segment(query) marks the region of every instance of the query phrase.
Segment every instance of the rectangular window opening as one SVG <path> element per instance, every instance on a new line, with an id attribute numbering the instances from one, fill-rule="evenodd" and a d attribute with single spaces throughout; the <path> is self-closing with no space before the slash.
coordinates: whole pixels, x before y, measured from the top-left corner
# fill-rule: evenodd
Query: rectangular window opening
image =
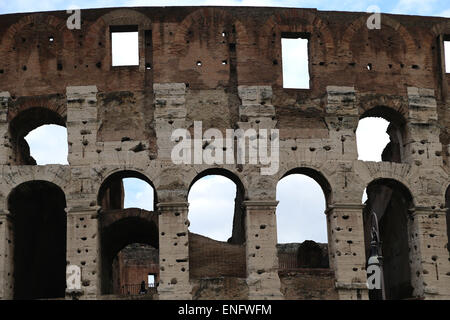
<path id="1" fill-rule="evenodd" d="M 148 287 L 151 288 L 149 287 L 154 287 L 155 285 L 155 275 L 153 274 L 148 274 Z"/>
<path id="2" fill-rule="evenodd" d="M 444 55 L 445 67 L 445 71 L 446 73 L 450 73 L 450 36 L 446 36 L 444 39 Z"/>
<path id="3" fill-rule="evenodd" d="M 281 33 L 282 56 L 283 88 L 292 89 L 310 89 L 309 65 L 308 48 L 309 34 L 303 33 Z"/>
<path id="4" fill-rule="evenodd" d="M 110 29 L 111 34 L 112 62 L 112 66 L 139 66 L 139 45 L 138 30 L 137 26 L 111 26 Z"/>

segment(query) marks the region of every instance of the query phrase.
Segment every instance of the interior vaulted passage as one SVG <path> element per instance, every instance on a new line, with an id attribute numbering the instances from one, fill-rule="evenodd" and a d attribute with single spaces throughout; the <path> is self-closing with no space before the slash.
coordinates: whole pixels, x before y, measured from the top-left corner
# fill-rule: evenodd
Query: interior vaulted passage
<path id="1" fill-rule="evenodd" d="M 125 196 L 123 180 L 133 178 L 135 185 L 137 179 L 148 184 L 154 194 L 149 200 L 157 201 L 156 193 L 149 179 L 142 174 L 132 171 L 120 171 L 109 176 L 103 183 L 99 192 L 98 202 L 101 206 L 101 221 L 100 225 L 101 245 L 102 289 L 103 294 L 116 294 L 139 293 L 141 282 L 147 283 L 149 273 L 154 274 L 158 280 L 159 268 L 159 256 L 158 217 L 154 211 L 133 207 L 124 209 L 124 200 Z M 144 195 L 148 188 L 141 186 Z M 146 209 L 154 206 L 146 204 Z"/>

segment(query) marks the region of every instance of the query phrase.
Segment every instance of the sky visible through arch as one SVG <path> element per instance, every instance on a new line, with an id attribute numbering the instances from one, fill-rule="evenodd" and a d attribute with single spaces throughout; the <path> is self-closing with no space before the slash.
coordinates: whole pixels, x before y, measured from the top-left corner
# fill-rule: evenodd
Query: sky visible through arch
<path id="1" fill-rule="evenodd" d="M 233 6 L 261 6 L 311 8 L 333 11 L 354 11 L 365 12 L 369 6 L 377 6 L 385 13 L 450 17 L 450 2 L 446 0 L 399 0 L 395 1 L 337 0 L 320 1 L 306 0 L 301 1 L 249 0 L 208 0 L 196 1 L 156 0 L 152 1 L 138 0 L 95 0 L 83 1 L 49 0 L 34 1 L 22 0 L 16 1 L 0 0 L 0 14 L 57 10 L 65 10 L 71 8 L 89 8 L 135 6 L 183 6 L 206 5 Z M 297 242 L 311 239 L 321 242 L 326 242 L 326 224 L 323 212 L 325 207 L 324 197 L 319 185 L 306 176 L 292 175 L 281 180 L 277 187 L 277 198 L 280 202 L 277 212 L 278 233 L 279 242 Z M 219 176 L 202 178 L 195 183 L 189 195 L 190 209 L 196 211 L 191 217 L 191 231 L 225 241 L 231 236 L 231 223 L 234 210 L 235 185 L 229 179 Z M 49 163 L 67 164 L 67 132 L 64 127 L 50 125 L 41 127 L 31 132 L 26 138 L 30 146 L 32 155 L 38 164 Z M 380 119 L 365 118 L 360 124 L 357 131 L 358 146 L 358 158 L 362 160 L 380 161 L 382 151 L 388 140 L 386 133 L 387 121 Z M 153 196 L 151 187 L 136 179 L 125 179 L 124 183 L 126 188 L 125 207 L 141 207 L 149 210 L 153 205 Z M 289 78 L 302 77 L 305 75 L 294 73 L 296 68 L 287 68 Z M 307 58 L 299 55 L 298 59 L 303 60 Z M 447 49 L 450 53 L 450 44 Z M 450 66 L 450 60 L 446 65 Z"/>

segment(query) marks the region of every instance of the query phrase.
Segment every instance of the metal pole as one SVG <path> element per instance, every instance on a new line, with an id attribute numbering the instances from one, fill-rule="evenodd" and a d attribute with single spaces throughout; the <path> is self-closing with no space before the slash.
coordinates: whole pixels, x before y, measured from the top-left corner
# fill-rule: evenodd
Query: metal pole
<path id="1" fill-rule="evenodd" d="M 376 213 L 372 209 L 373 230 L 374 228 L 376 239 L 376 244 L 377 248 L 378 258 L 380 265 L 381 280 L 381 284 L 382 300 L 386 300 L 385 287 L 384 277 L 383 266 L 382 244 L 382 242 L 380 239 L 379 228 L 378 221 L 378 217 Z M 373 238 L 373 233 L 372 236 Z"/>

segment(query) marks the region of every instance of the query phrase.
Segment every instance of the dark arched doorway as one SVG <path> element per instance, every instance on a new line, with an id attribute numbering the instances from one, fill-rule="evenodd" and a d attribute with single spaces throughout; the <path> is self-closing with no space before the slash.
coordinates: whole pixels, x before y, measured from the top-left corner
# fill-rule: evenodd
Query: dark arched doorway
<path id="1" fill-rule="evenodd" d="M 373 212 L 377 215 L 381 245 L 385 291 L 386 299 L 390 299 L 394 300 L 411 298 L 413 294 L 413 290 L 411 278 L 411 274 L 409 238 L 409 211 L 413 206 L 413 200 L 410 192 L 404 185 L 397 181 L 390 179 L 379 179 L 373 181 L 368 185 L 366 190 L 367 194 L 363 216 L 364 222 L 366 257 L 370 257 L 371 230 L 373 226 L 372 219 Z M 370 290 L 369 297 L 372 299 L 381 299 L 381 292 L 377 290 Z"/>
<path id="2" fill-rule="evenodd" d="M 67 221 L 65 209 L 66 201 L 64 193 L 59 187 L 52 183 L 44 181 L 30 181 L 17 186 L 11 193 L 8 199 L 8 208 L 13 217 L 14 235 L 14 299 L 30 299 L 61 298 L 65 296 L 66 241 Z"/>

